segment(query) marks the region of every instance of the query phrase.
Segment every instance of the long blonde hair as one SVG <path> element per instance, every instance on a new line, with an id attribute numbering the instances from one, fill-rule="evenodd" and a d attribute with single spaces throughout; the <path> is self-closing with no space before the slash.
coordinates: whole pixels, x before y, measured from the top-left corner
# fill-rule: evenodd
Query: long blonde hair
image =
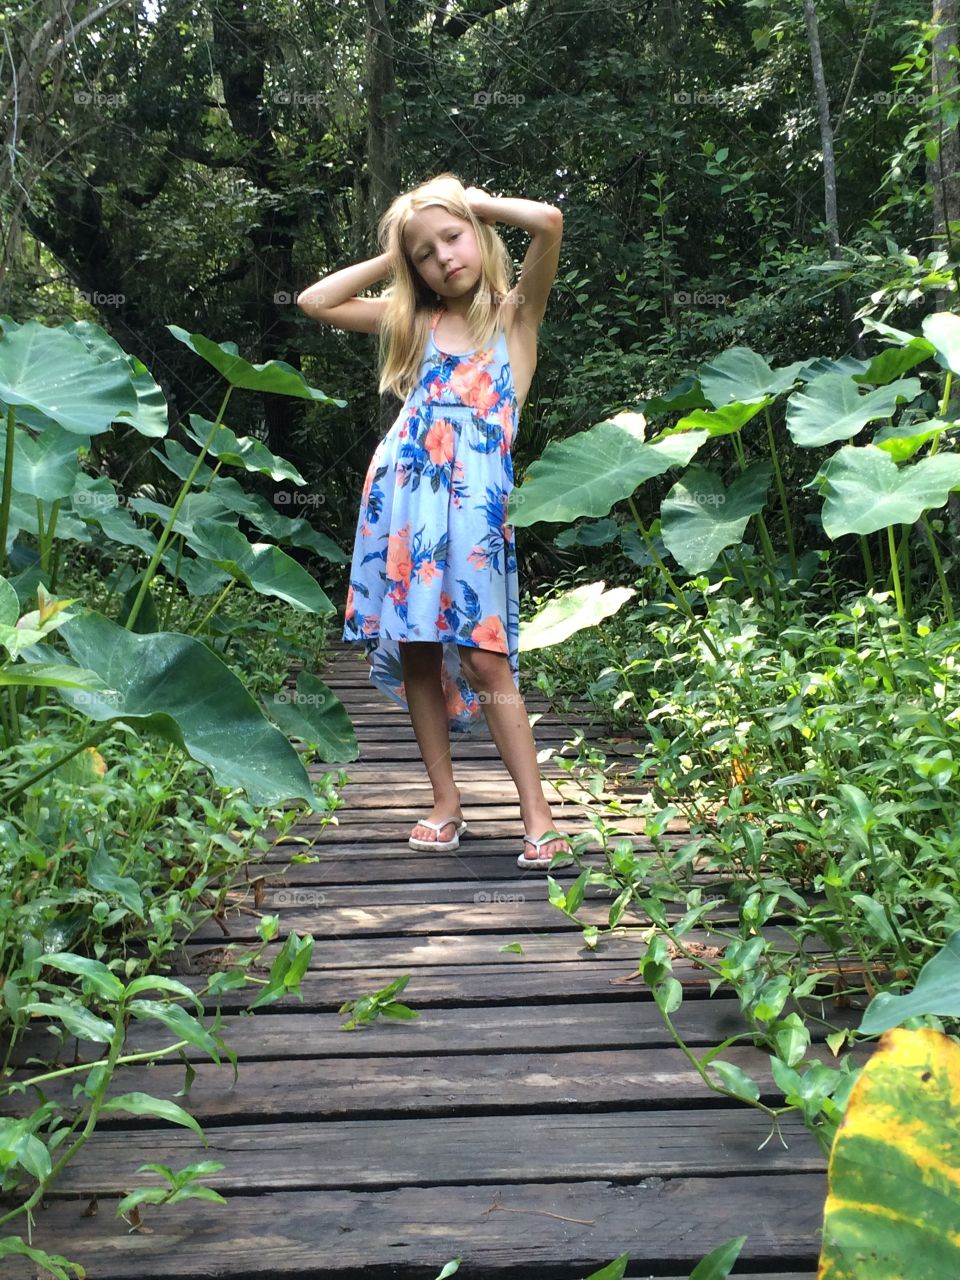
<path id="1" fill-rule="evenodd" d="M 391 391 L 404 400 L 417 381 L 430 328 L 431 313 L 439 306 L 439 296 L 425 284 L 410 259 L 403 241 L 403 233 L 412 215 L 424 208 L 438 206 L 472 224 L 480 253 L 481 271 L 466 317 L 469 330 L 478 347 L 484 347 L 494 340 L 501 326 L 500 306 L 511 285 L 513 266 L 508 249 L 493 227 L 477 220 L 465 199 L 465 188 L 453 173 L 445 172 L 396 197 L 381 218 L 377 232 L 381 251 L 389 255 L 391 284 L 380 295 L 386 303 L 379 334 L 379 392 Z"/>

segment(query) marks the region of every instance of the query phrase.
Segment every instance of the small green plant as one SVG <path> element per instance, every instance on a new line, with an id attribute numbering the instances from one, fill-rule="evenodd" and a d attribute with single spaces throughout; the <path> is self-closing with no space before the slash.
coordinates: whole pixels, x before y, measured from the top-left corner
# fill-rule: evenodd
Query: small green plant
<path id="1" fill-rule="evenodd" d="M 373 1022 L 381 1015 L 402 1020 L 410 1020 L 418 1017 L 419 1013 L 394 999 L 406 986 L 410 979 L 410 974 L 400 977 L 378 991 L 353 1001 L 347 1001 L 337 1010 L 340 1014 L 349 1013 L 354 1015 L 341 1025 L 341 1031 L 348 1031 Z"/>

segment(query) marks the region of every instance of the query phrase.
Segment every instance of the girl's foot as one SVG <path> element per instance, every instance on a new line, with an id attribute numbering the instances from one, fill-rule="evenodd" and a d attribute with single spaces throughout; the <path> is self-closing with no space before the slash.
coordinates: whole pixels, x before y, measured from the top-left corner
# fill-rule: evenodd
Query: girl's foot
<path id="1" fill-rule="evenodd" d="M 524 837 L 522 857 L 526 862 L 538 861 L 548 865 L 556 853 L 564 853 L 571 852 L 569 841 L 564 837 L 559 837 L 541 844 L 537 846 L 529 837 Z"/>
<path id="2" fill-rule="evenodd" d="M 432 827 L 427 827 L 418 822 L 411 830 L 410 838 L 443 843 L 451 840 L 457 832 L 457 828 L 462 819 L 462 813 L 460 804 L 459 793 L 455 798 L 437 803 L 426 816 L 431 822 L 436 823 L 447 818 L 456 818 L 456 822 L 448 822 L 438 831 Z"/>
<path id="3" fill-rule="evenodd" d="M 540 845 L 539 849 L 528 839 L 524 839 L 522 855 L 527 861 L 535 860 L 548 864 L 556 853 L 571 852 L 569 840 L 564 837 L 556 837 Z M 525 832 L 538 839 L 548 831 L 557 829 L 548 805 L 544 805 L 535 810 L 529 817 L 523 815 Z"/>

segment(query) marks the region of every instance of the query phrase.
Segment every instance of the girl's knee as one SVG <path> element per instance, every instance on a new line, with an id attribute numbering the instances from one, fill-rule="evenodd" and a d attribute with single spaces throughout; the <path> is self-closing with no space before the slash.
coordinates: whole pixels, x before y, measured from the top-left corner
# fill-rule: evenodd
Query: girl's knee
<path id="1" fill-rule="evenodd" d="M 509 673 L 509 666 L 506 655 L 483 649 L 458 645 L 461 664 L 471 684 L 475 687 L 496 685 L 503 677 L 505 671 Z"/>

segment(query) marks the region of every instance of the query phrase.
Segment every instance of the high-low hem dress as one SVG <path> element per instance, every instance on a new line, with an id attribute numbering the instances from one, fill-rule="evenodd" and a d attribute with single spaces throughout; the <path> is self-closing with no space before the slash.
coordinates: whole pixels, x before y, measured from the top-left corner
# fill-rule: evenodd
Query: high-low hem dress
<path id="1" fill-rule="evenodd" d="M 518 416 L 516 392 L 503 328 L 490 346 L 461 354 L 442 352 L 433 333 L 442 311 L 432 315 L 429 340 L 418 378 L 390 429 L 378 444 L 365 475 L 345 609 L 344 642 L 364 642 L 370 681 L 407 710 L 399 645 L 408 641 L 442 642 L 441 681 L 451 734 L 468 733 L 486 723 L 480 700 L 461 670 L 458 644 L 506 654 L 515 686 L 519 689 L 519 590 L 513 527 L 505 519 L 508 496 L 513 487 L 512 447 Z"/>

